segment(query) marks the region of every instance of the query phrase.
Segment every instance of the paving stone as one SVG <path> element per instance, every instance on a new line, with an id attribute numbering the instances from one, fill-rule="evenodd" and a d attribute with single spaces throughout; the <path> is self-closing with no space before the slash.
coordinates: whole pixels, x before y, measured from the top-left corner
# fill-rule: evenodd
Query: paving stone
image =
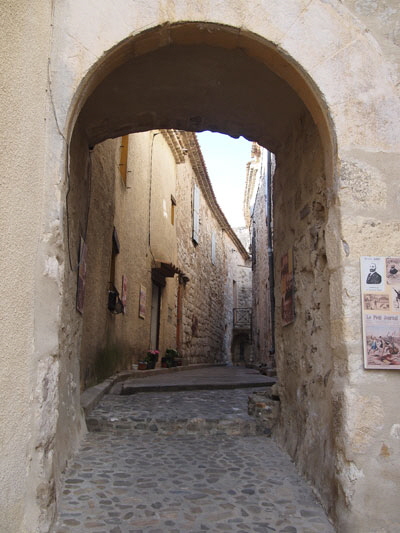
<path id="1" fill-rule="evenodd" d="M 89 417 L 97 423 L 95 431 L 87 434 L 74 461 L 70 465 L 65 475 L 58 518 L 52 533 L 81 533 L 88 531 L 95 533 L 200 533 L 206 531 L 298 533 L 334 533 L 333 529 L 306 482 L 299 477 L 289 457 L 283 453 L 271 438 L 249 431 L 250 419 L 247 412 L 248 389 L 214 390 L 138 393 L 131 396 L 106 395 Z M 211 431 L 185 431 L 188 419 L 193 426 L 208 427 Z M 236 424 L 234 431 L 230 422 L 239 420 L 242 424 Z M 156 426 L 159 431 L 151 431 L 150 426 Z"/>

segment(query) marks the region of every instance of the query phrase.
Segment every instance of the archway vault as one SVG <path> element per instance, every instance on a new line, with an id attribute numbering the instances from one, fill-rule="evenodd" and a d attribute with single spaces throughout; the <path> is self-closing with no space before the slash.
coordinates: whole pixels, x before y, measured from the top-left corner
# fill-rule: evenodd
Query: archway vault
<path id="1" fill-rule="evenodd" d="M 234 137 L 242 135 L 254 140 L 276 152 L 283 143 L 291 124 L 303 113 L 308 111 L 316 124 L 326 153 L 326 163 L 331 165 L 336 148 L 333 124 L 321 94 L 312 79 L 303 68 L 274 44 L 248 31 L 220 24 L 199 22 L 163 24 L 121 42 L 95 65 L 82 83 L 75 99 L 70 124 L 74 126 L 77 116 L 89 144 L 95 144 L 109 137 L 114 137 L 134 131 L 142 131 L 157 128 L 172 128 L 190 131 L 217 131 L 229 134 Z"/>
<path id="2" fill-rule="evenodd" d="M 290 249 L 296 249 L 297 255 L 299 289 L 297 295 L 299 316 L 310 308 L 312 317 L 306 327 L 299 321 L 284 335 L 281 323 L 277 346 L 286 422 L 282 434 L 288 448 L 321 494 L 327 508 L 334 513 L 335 475 L 335 457 L 333 448 L 331 399 L 333 362 L 330 353 L 329 274 L 326 255 L 325 232 L 329 211 L 327 189 L 332 186 L 336 151 L 335 133 L 326 106 L 316 86 L 305 71 L 275 45 L 249 32 L 218 24 L 194 22 L 162 25 L 130 38 L 119 44 L 94 66 L 81 87 L 76 100 L 71 132 L 71 160 L 67 203 L 69 212 L 67 243 L 69 249 L 78 250 L 81 228 L 87 226 L 86 216 L 89 210 L 90 180 L 85 178 L 85 170 L 89 165 L 89 148 L 105 140 L 134 132 L 168 128 L 193 131 L 212 130 L 236 136 L 243 135 L 277 153 L 275 234 L 277 257 L 281 257 Z M 314 352 L 323 354 L 313 370 L 314 381 L 308 378 L 300 368 L 309 356 L 306 344 L 312 334 Z M 70 316 L 75 293 L 76 275 L 67 271 L 65 289 L 64 314 Z M 310 410 L 318 411 L 324 419 L 324 428 L 315 438 L 316 422 L 307 416 Z M 309 387 L 311 391 L 309 405 L 297 398 L 295 390 Z M 299 353 L 300 363 L 294 361 L 291 352 Z M 310 461 L 310 448 L 317 459 Z M 79 331 L 79 316 L 74 330 Z M 280 267 L 276 266 L 276 274 L 280 273 Z"/>
<path id="3" fill-rule="evenodd" d="M 357 87 L 375 86 L 379 76 L 378 69 L 371 78 L 364 71 L 350 74 L 337 90 L 333 79 L 336 67 L 333 60 L 351 41 L 353 30 L 341 38 L 342 48 L 335 47 L 331 36 L 326 48 L 329 58 L 316 57 L 314 69 L 307 69 L 299 63 L 302 52 L 294 59 L 277 44 L 251 31 L 218 23 L 192 21 L 161 24 L 123 39 L 91 65 L 76 92 L 70 108 L 68 137 L 71 141 L 70 185 L 77 186 L 71 195 L 79 199 L 72 210 L 86 212 L 82 176 L 88 160 L 88 147 L 111 137 L 158 128 L 196 131 L 209 130 L 247 137 L 274 151 L 278 155 L 277 181 L 275 206 L 279 212 L 275 236 L 279 243 L 278 256 L 293 246 L 297 255 L 297 299 L 302 305 L 298 314 L 305 320 L 279 334 L 277 346 L 282 355 L 281 370 L 287 376 L 285 404 L 291 417 L 284 433 L 290 452 L 317 487 L 326 506 L 333 515 L 347 512 L 347 500 L 353 492 L 353 482 L 346 479 L 346 472 L 353 470 L 351 461 L 345 462 L 346 421 L 341 390 L 344 372 L 338 363 L 349 355 L 353 341 L 349 334 L 346 340 L 345 307 L 356 314 L 354 292 L 352 302 L 343 297 L 342 272 L 346 268 L 355 271 L 358 258 L 345 259 L 342 247 L 342 222 L 347 217 L 346 231 L 357 245 L 348 221 L 354 216 L 354 204 L 346 213 L 336 200 L 339 187 L 336 173 L 337 135 L 341 156 L 353 146 L 375 150 L 390 143 L 395 136 L 390 126 L 387 110 L 393 98 L 392 91 L 381 105 L 378 91 L 366 91 L 362 100 L 356 101 Z M 363 37 L 356 36 L 357 52 L 378 64 L 379 58 Z M 75 277 L 66 272 L 65 294 L 74 294 Z M 371 112 L 371 124 L 384 124 L 377 135 L 372 134 L 365 114 Z M 65 315 L 70 313 L 72 297 L 63 301 Z M 345 69 L 349 57 L 343 56 L 337 61 L 340 69 Z M 363 217 L 363 200 L 355 199 Z M 303 28 L 299 34 L 304 40 L 308 34 Z M 79 220 L 72 233 L 78 236 Z M 331 28 L 339 28 L 339 16 Z M 72 329 L 79 331 L 78 319 Z M 358 464 L 366 466 L 362 457 Z M 303 382 L 297 378 L 303 372 Z M 345 474 L 337 474 L 339 467 Z"/>

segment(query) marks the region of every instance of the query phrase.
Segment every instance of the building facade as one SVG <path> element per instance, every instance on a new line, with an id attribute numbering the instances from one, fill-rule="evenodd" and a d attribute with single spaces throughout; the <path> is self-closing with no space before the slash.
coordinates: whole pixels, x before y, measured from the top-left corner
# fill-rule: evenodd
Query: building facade
<path id="1" fill-rule="evenodd" d="M 249 164 L 246 179 L 246 190 L 253 193 L 245 196 L 245 208 L 248 213 L 249 229 L 251 236 L 252 270 L 253 274 L 252 297 L 253 331 L 255 362 L 263 367 L 272 375 L 275 371 L 275 330 L 274 323 L 275 301 L 274 261 L 273 252 L 273 217 L 272 186 L 275 163 L 273 155 L 269 152 L 259 148 L 253 150 L 253 156 L 251 164 Z"/>
<path id="2" fill-rule="evenodd" d="M 163 129 L 195 131 L 209 130 L 244 136 L 273 151 L 277 162 L 274 183 L 274 274 L 280 279 L 283 264 L 289 273 L 289 253 L 293 251 L 295 321 L 282 323 L 281 295 L 276 287 L 275 353 L 281 400 L 280 440 L 314 488 L 341 533 L 364 531 L 393 532 L 399 525 L 400 431 L 397 404 L 398 372 L 364 369 L 361 322 L 360 256 L 397 257 L 400 246 L 399 218 L 400 96 L 399 6 L 397 1 L 325 0 L 257 3 L 235 0 L 214 3 L 173 0 L 79 2 L 75 0 L 33 1 L 5 2 L 1 9 L 2 91 L 0 122 L 2 144 L 1 173 L 1 242 L 2 302 L 8 302 L 0 323 L 2 366 L 0 389 L 1 409 L 1 528 L 12 532 L 48 531 L 55 509 L 60 473 L 82 435 L 79 356 L 82 336 L 82 316 L 76 309 L 78 246 L 82 229 L 75 222 L 79 213 L 87 213 L 89 196 L 73 194 L 77 179 L 89 185 L 91 149 L 103 141 L 133 133 Z"/>
<path id="3" fill-rule="evenodd" d="M 160 351 L 158 366 L 167 349 L 177 349 L 185 364 L 208 363 L 226 363 L 232 361 L 231 346 L 235 291 L 242 292 L 243 280 L 237 269 L 246 269 L 249 259 L 247 252 L 229 226 L 215 199 L 195 134 L 170 130 L 157 130 L 134 134 L 99 143 L 90 154 L 90 174 L 87 184 L 90 198 L 78 217 L 80 232 L 80 257 L 84 248 L 84 278 L 84 294 L 77 293 L 78 312 L 82 315 L 82 341 L 80 351 L 81 388 L 85 389 L 119 370 L 128 369 L 145 359 L 148 350 Z M 82 182 L 78 181 L 70 190 L 70 197 L 83 195 Z M 73 242 L 71 233 L 70 247 L 78 251 L 78 242 Z"/>

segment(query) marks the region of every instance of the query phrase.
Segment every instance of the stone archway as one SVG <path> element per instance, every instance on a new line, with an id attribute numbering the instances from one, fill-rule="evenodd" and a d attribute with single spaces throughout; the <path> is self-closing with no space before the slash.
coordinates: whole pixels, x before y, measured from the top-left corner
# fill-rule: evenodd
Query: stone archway
<path id="1" fill-rule="evenodd" d="M 224 13 L 203 11 L 201 23 L 196 22 L 198 15 L 178 6 L 173 14 L 153 14 L 159 2 L 152 2 L 143 17 L 153 29 L 143 32 L 135 17 L 128 33 L 123 26 L 114 34 L 105 28 L 101 45 L 96 44 L 96 33 L 110 14 L 104 5 L 95 14 L 93 24 L 83 39 L 91 43 L 90 53 L 80 51 L 81 63 L 69 77 L 66 90 L 59 75 L 54 82 L 55 109 L 70 146 L 71 159 L 68 174 L 71 184 L 85 167 L 88 146 L 108 137 L 158 127 L 171 127 L 191 130 L 212 129 L 236 135 L 243 134 L 274 150 L 280 158 L 278 198 L 286 210 L 284 191 L 291 190 L 289 214 L 297 213 L 300 229 L 306 227 L 309 213 L 314 227 L 302 240 L 297 228 L 281 220 L 281 253 L 292 245 L 310 255 L 310 264 L 303 262 L 299 302 L 312 286 L 310 305 L 315 305 L 310 322 L 321 339 L 316 348 L 324 354 L 309 379 L 295 380 L 295 371 L 283 394 L 287 409 L 287 424 L 282 429 L 281 439 L 291 439 L 288 446 L 301 468 L 312 479 L 326 506 L 336 516 L 344 531 L 362 527 L 369 519 L 363 512 L 362 500 L 371 490 L 363 479 L 362 469 L 368 469 L 370 479 L 380 470 L 367 465 L 366 451 L 373 446 L 371 439 L 354 452 L 351 440 L 363 424 L 352 415 L 360 397 L 364 399 L 371 382 L 355 366 L 360 342 L 354 342 L 354 321 L 348 320 L 349 312 L 359 316 L 357 304 L 357 260 L 365 246 L 379 246 L 379 231 L 360 247 L 357 232 L 366 235 L 369 231 L 364 201 L 358 193 L 340 191 L 339 173 L 351 186 L 354 172 L 370 172 L 362 162 L 370 162 L 375 151 L 395 151 L 397 125 L 390 119 L 389 108 L 399 105 L 386 73 L 380 63 L 379 53 L 344 9 L 316 1 L 305 9 L 299 1 L 291 6 L 293 17 L 277 6 L 273 15 L 266 12 L 260 17 L 243 7 L 247 30 L 240 29 L 233 3 L 226 6 Z M 60 406 L 56 448 L 62 460 L 70 451 L 74 440 L 65 437 L 73 423 L 66 423 L 70 415 L 79 412 L 79 395 L 76 390 L 76 366 L 71 356 L 79 342 L 79 321 L 70 318 L 74 279 L 66 267 L 63 289 L 63 325 L 68 324 L 68 331 L 61 331 Z M 300 329 L 293 331 L 290 341 L 280 330 L 281 376 L 291 369 L 307 374 L 307 369 L 297 364 L 297 350 L 304 350 L 304 339 L 300 339 Z M 192 91 L 197 76 L 204 100 L 185 94 L 186 78 L 182 67 L 191 67 Z M 328 20 L 323 47 L 311 30 L 317 14 Z M 340 84 L 332 83 L 339 71 L 345 71 L 355 53 L 359 60 L 358 71 L 340 78 Z M 57 51 L 72 52 L 76 44 L 58 34 Z M 393 414 L 387 413 L 384 421 L 378 412 L 386 436 Z M 232 75 L 237 67 L 243 75 L 242 83 L 234 85 Z M 369 419 L 367 435 L 375 435 L 377 423 Z M 345 427 L 349 420 L 354 420 L 357 428 L 351 436 Z M 124 70 L 131 70 L 130 85 L 123 87 Z M 77 213 L 84 208 L 84 195 L 73 205 Z M 60 19 L 65 9 L 74 12 L 78 8 L 72 4 L 59 10 Z M 311 397 L 304 394 L 308 386 L 318 384 Z M 381 154 L 377 164 L 383 171 L 387 158 Z M 296 417 L 290 406 L 301 405 L 301 416 Z M 380 178 L 382 183 L 392 179 L 391 170 Z M 208 72 L 213 72 L 212 83 L 203 83 Z M 135 93 L 135 108 L 126 100 Z M 324 305 L 319 307 L 317 294 L 323 294 Z M 222 92 L 217 90 L 222 66 Z M 365 97 L 359 101 L 356 94 L 364 90 Z M 355 206 L 360 217 L 354 225 Z M 356 387 L 352 381 L 355 376 L 361 380 Z M 385 99 L 380 98 L 382 85 L 385 89 Z M 39 379 L 50 372 L 44 367 Z M 326 432 L 320 431 L 322 416 Z M 99 56 L 108 51 L 100 61 L 92 59 Z M 61 138 L 54 152 L 61 149 Z M 210 49 L 215 52 L 210 64 Z M 168 87 L 160 79 L 172 82 Z M 136 77 L 139 68 L 143 78 Z M 365 91 L 367 84 L 375 89 Z M 301 146 L 305 156 L 300 158 Z"/>
<path id="2" fill-rule="evenodd" d="M 298 320 L 294 326 L 285 330 L 278 322 L 278 375 L 281 385 L 283 421 L 281 429 L 281 439 L 320 494 L 329 512 L 333 513 L 336 487 L 332 400 L 331 395 L 334 371 L 330 345 L 329 274 L 325 233 L 329 213 L 334 216 L 334 202 L 328 203 L 328 190 L 333 188 L 335 139 L 327 111 L 313 84 L 302 83 L 302 97 L 271 69 L 281 70 L 286 62 L 291 80 L 297 80 L 300 88 L 303 78 L 300 68 L 288 63 L 277 50 L 258 36 L 220 25 L 183 23 L 163 26 L 139 35 L 108 58 L 95 86 L 80 108 L 72 137 L 68 197 L 68 212 L 76 215 L 68 219 L 67 245 L 69 250 L 78 250 L 79 229 L 85 225 L 89 182 L 82 178 L 87 167 L 90 147 L 106 138 L 157 128 L 171 128 L 196 131 L 207 129 L 235 135 L 241 134 L 273 150 L 277 159 L 276 181 L 275 252 L 279 258 L 291 247 L 296 250 L 298 267 L 297 312 L 303 316 L 308 309 L 314 329 L 307 328 Z M 65 316 L 72 317 L 76 282 L 74 272 L 66 270 Z M 309 344 L 315 353 L 324 354 L 309 375 L 299 370 L 310 358 Z M 296 399 L 296 389 L 310 388 L 310 405 Z M 309 416 L 309 410 L 317 411 L 323 420 L 323 431 Z M 79 346 L 79 317 L 76 317 L 76 352 Z M 308 460 L 311 446 L 314 454 L 313 461 Z M 72 258 L 73 265 L 78 263 L 77 256 Z M 281 268 L 276 264 L 276 277 Z"/>

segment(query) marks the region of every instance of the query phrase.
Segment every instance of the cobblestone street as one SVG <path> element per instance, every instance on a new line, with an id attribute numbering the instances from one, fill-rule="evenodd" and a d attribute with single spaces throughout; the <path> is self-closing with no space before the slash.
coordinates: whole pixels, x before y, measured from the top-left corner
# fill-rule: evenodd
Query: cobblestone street
<path id="1" fill-rule="evenodd" d="M 247 415 L 247 396 L 259 388 L 215 390 L 141 392 L 126 396 L 107 394 L 88 418 L 89 432 L 65 475 L 59 518 L 54 533 L 176 533 L 209 531 L 303 533 L 330 533 L 334 531 L 308 485 L 298 475 L 288 456 L 269 438 L 263 435 L 253 419 Z M 178 378 L 185 382 L 185 371 Z"/>

